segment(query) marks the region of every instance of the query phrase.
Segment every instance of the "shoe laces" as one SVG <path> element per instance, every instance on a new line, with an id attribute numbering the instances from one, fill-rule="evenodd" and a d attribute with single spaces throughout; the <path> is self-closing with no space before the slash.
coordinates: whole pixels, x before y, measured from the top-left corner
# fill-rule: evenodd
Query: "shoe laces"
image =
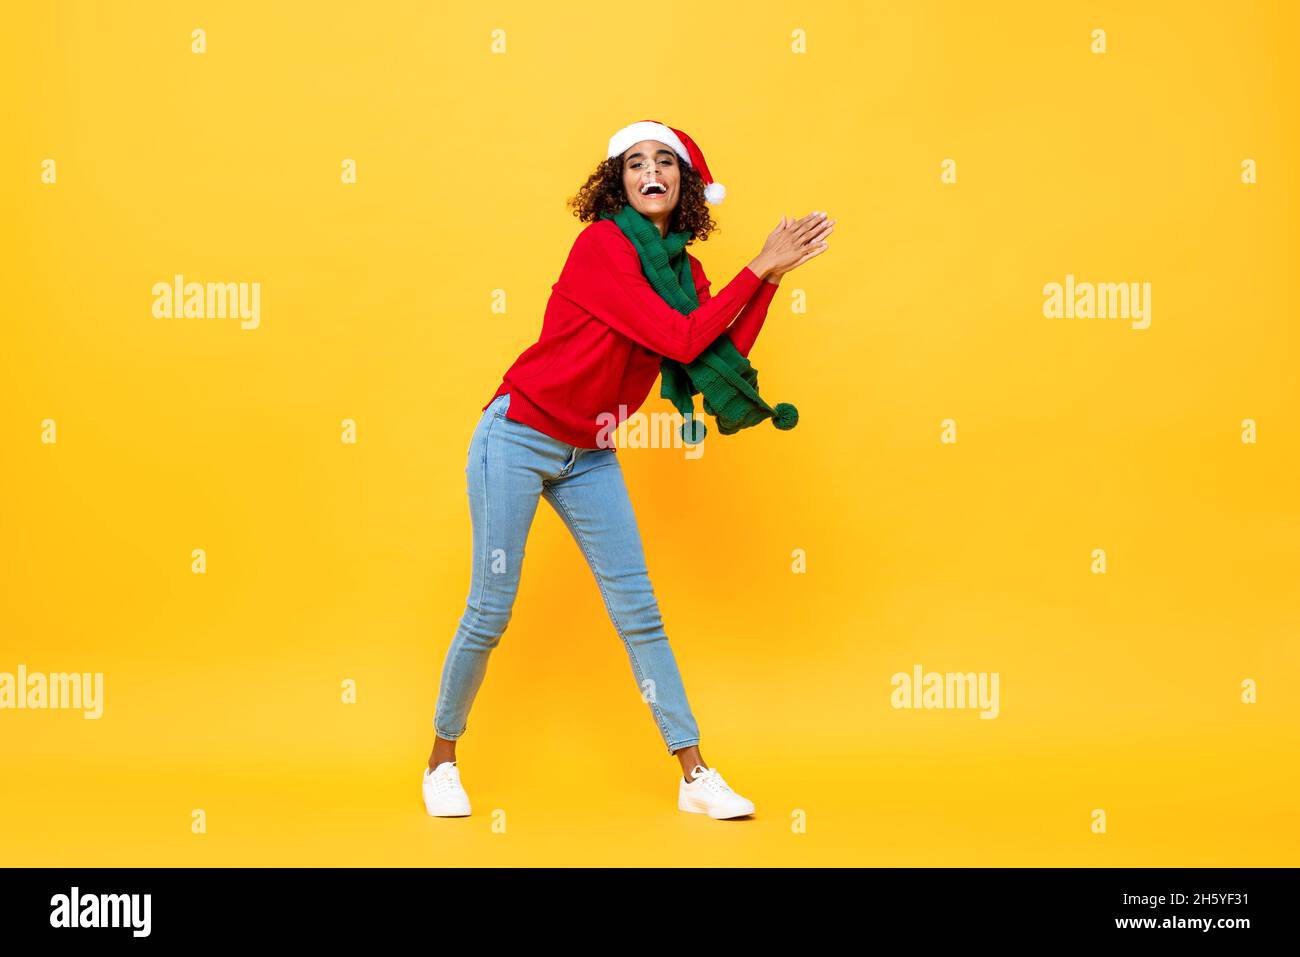
<path id="1" fill-rule="evenodd" d="M 435 791 L 441 794 L 456 790 L 459 786 L 459 772 L 454 762 L 446 762 L 433 771 L 429 776 L 433 783 Z"/>
<path id="2" fill-rule="evenodd" d="M 701 786 L 715 793 L 729 792 L 732 791 L 715 767 L 706 769 L 697 764 L 692 772 L 694 781 L 701 781 Z"/>

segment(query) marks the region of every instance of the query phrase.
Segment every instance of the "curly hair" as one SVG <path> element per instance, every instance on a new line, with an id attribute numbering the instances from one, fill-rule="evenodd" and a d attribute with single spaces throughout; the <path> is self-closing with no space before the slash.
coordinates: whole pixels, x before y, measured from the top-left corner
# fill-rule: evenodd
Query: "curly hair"
<path id="1" fill-rule="evenodd" d="M 627 203 L 622 171 L 623 155 L 618 155 L 602 161 L 576 195 L 566 202 L 581 222 L 594 222 L 603 210 L 616 215 Z M 704 198 L 704 181 L 694 169 L 679 159 L 680 182 L 678 203 L 671 214 L 668 231 L 690 230 L 693 234 L 687 245 L 697 240 L 705 241 L 718 224 L 712 220 Z"/>

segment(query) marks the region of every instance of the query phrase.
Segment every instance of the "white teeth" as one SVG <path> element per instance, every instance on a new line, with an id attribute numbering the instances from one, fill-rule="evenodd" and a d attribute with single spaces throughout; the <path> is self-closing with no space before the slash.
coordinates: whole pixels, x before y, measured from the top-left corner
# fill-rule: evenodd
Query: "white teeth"
<path id="1" fill-rule="evenodd" d="M 652 182 L 644 185 L 641 190 L 643 195 L 647 194 L 653 188 L 657 188 L 657 192 L 662 193 L 666 193 L 666 188 L 662 183 Z"/>

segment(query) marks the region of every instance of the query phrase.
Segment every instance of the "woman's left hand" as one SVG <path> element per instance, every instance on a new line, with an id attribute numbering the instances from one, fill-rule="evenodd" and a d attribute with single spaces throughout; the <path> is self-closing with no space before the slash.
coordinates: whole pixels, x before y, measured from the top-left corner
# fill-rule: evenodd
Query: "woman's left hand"
<path id="1" fill-rule="evenodd" d="M 818 213 L 814 212 L 808 214 L 800 220 L 796 220 L 783 216 L 781 223 L 781 228 L 791 228 L 818 218 Z M 766 281 L 778 283 L 785 273 L 784 271 L 771 270 L 766 277 Z M 822 240 L 833 229 L 825 228 L 817 238 Z M 833 226 L 835 220 L 831 220 L 827 223 L 828 227 Z"/>
<path id="2" fill-rule="evenodd" d="M 765 281 L 774 283 L 779 283 L 784 274 L 782 271 L 772 270 L 765 276 Z M 788 227 L 791 221 L 787 217 L 783 215 L 781 221 L 780 228 L 784 229 Z"/>

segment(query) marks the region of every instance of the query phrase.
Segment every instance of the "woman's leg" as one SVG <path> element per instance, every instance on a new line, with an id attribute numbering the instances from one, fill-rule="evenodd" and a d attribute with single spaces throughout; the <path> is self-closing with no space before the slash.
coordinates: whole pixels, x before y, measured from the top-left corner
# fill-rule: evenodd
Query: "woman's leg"
<path id="1" fill-rule="evenodd" d="M 703 764 L 698 752 L 699 730 L 691 710 L 648 574 L 640 534 L 615 449 L 580 449 L 570 472 L 543 483 L 542 495 L 556 510 L 576 540 L 594 574 L 612 623 L 624 642 L 642 700 L 647 703 L 670 753 L 678 753 L 679 760 Z"/>
<path id="2" fill-rule="evenodd" d="M 496 398 L 483 413 L 471 442 L 466 470 L 472 529 L 471 583 L 466 605 L 443 665 L 434 724 L 437 735 L 429 766 L 455 760 L 455 741 L 465 732 L 470 708 L 484 678 L 490 656 L 509 623 L 520 580 L 526 540 L 534 518 L 544 477 L 560 468 L 570 447 L 504 416 L 509 394 Z"/>

